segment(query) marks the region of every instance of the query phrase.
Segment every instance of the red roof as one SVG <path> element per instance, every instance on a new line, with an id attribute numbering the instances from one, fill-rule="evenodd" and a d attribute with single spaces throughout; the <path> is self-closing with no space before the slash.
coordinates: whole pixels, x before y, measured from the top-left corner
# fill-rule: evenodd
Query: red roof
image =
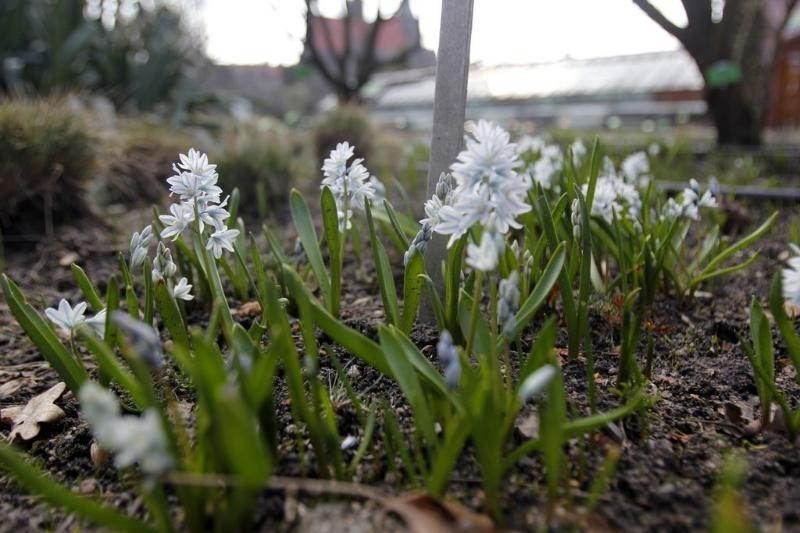
<path id="1" fill-rule="evenodd" d="M 411 46 L 415 39 L 413 35 L 409 35 L 409 29 L 404 20 L 398 17 L 394 17 L 383 22 L 378 31 L 376 43 L 376 54 L 378 58 L 387 58 L 396 55 Z M 338 55 L 344 53 L 345 43 L 345 20 L 340 18 L 331 18 L 313 17 L 312 22 L 312 33 L 315 45 L 321 54 L 328 55 L 332 52 Z M 357 46 L 365 40 L 372 25 L 360 18 L 353 18 L 351 22 L 351 40 L 352 46 Z"/>

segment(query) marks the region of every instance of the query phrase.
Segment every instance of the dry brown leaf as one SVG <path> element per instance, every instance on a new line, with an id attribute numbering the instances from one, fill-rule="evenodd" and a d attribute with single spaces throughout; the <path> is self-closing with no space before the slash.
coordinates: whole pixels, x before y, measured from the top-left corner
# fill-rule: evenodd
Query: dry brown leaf
<path id="1" fill-rule="evenodd" d="M 15 392 L 22 386 L 23 381 L 20 379 L 14 379 L 0 385 L 0 400 L 7 398 Z"/>
<path id="2" fill-rule="evenodd" d="M 451 533 L 455 532 L 470 533 L 488 533 L 496 530 L 489 516 L 478 514 L 455 502 L 438 500 L 424 493 L 415 492 L 407 494 L 389 498 L 382 502 L 384 507 L 400 516 L 412 533 Z"/>
<path id="3" fill-rule="evenodd" d="M 242 303 L 237 309 L 236 308 L 233 312 L 234 315 L 242 317 L 254 318 L 261 315 L 262 311 L 261 307 L 258 301 L 250 301 Z"/>
<path id="4" fill-rule="evenodd" d="M 522 436 L 528 439 L 533 439 L 538 438 L 539 432 L 539 417 L 536 409 L 531 408 L 527 413 L 523 413 L 515 425 L 516 428 Z"/>
<path id="5" fill-rule="evenodd" d="M 0 410 L 0 420 L 15 424 L 7 439 L 12 442 L 17 436 L 25 441 L 33 439 L 39 434 L 41 423 L 55 422 L 65 416 L 64 411 L 53 403 L 63 394 L 66 387 L 65 382 L 60 382 L 46 391 L 34 397 L 24 406 L 13 406 Z"/>

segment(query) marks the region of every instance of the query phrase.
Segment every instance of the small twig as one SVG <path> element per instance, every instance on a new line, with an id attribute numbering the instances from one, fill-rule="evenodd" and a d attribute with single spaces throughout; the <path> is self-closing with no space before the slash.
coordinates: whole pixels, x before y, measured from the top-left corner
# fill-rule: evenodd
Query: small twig
<path id="1" fill-rule="evenodd" d="M 390 496 L 377 489 L 364 485 L 334 480 L 329 480 L 273 476 L 267 480 L 264 486 L 265 490 L 284 492 L 302 492 L 312 494 L 333 494 L 371 500 L 385 505 L 389 500 Z M 165 481 L 173 485 L 216 488 L 225 488 L 243 485 L 234 476 L 194 474 L 177 472 L 169 474 L 165 477 Z"/>

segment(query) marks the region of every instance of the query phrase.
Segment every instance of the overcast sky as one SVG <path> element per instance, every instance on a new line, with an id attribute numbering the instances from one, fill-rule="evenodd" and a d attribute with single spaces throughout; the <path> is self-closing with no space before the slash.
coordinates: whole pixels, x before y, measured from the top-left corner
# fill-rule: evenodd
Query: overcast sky
<path id="1" fill-rule="evenodd" d="M 487 64 L 522 63 L 553 60 L 568 56 L 583 58 L 676 49 L 679 45 L 676 40 L 647 18 L 631 0 L 475 0 L 470 60 Z M 304 28 L 302 0 L 203 0 L 201 15 L 207 38 L 207 52 L 218 63 L 290 65 L 296 63 L 301 53 Z M 435 50 L 437 46 L 441 0 L 411 0 L 412 11 L 419 17 L 423 46 Z M 681 25 L 686 22 L 679 0 L 652 0 L 670 19 Z M 383 11 L 392 12 L 400 0 L 364 0 L 366 13 L 373 13 L 379 2 Z M 322 0 L 322 10 L 331 17 L 337 13 L 342 0 Z"/>

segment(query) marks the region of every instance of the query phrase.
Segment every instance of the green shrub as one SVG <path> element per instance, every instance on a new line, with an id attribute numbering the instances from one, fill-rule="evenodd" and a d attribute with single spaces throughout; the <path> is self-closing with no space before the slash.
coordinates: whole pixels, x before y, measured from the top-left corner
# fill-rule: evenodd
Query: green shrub
<path id="1" fill-rule="evenodd" d="M 312 138 L 316 156 L 320 162 L 327 157 L 339 142 L 348 142 L 356 147 L 356 157 L 363 158 L 370 162 L 376 133 L 366 113 L 362 108 L 354 106 L 340 106 L 326 114 L 315 123 L 312 132 Z"/>
<path id="2" fill-rule="evenodd" d="M 93 172 L 96 155 L 93 137 L 81 119 L 73 114 L 62 100 L 13 100 L 0 103 L 0 226 L 6 236 L 52 231 L 54 224 L 75 218 L 89 211 L 86 199 L 86 186 Z"/>

